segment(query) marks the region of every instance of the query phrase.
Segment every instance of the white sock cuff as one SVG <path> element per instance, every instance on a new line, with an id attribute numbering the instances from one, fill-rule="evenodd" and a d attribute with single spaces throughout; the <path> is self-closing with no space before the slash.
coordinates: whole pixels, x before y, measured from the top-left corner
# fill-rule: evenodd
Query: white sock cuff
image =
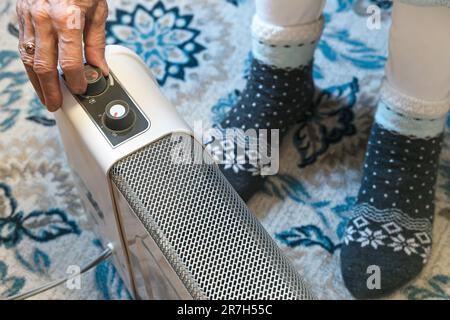
<path id="1" fill-rule="evenodd" d="M 412 118 L 429 119 L 444 118 L 450 109 L 450 98 L 439 101 L 429 101 L 420 99 L 406 95 L 396 89 L 385 80 L 382 86 L 381 93 L 381 100 L 394 110 L 407 116 Z"/>
<path id="2" fill-rule="evenodd" d="M 256 14 L 253 19 L 252 30 L 252 46 L 254 58 L 266 64 L 274 66 L 278 68 L 296 68 L 309 65 L 313 59 L 313 56 L 324 26 L 324 21 L 323 17 L 312 23 L 295 26 L 284 27 L 272 25 L 262 21 Z"/>
<path id="3" fill-rule="evenodd" d="M 252 23 L 252 33 L 254 38 L 269 45 L 281 46 L 290 45 L 304 45 L 317 40 L 320 38 L 324 25 L 324 20 L 323 16 L 316 21 L 308 24 L 300 24 L 302 25 L 283 27 L 269 24 L 260 19 L 257 15 L 254 15 Z"/>

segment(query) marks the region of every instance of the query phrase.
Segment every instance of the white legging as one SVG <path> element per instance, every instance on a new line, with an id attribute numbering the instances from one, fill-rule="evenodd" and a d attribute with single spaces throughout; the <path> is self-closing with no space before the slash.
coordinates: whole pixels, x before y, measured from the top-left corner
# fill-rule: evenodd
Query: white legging
<path id="1" fill-rule="evenodd" d="M 281 26 L 291 26 L 313 22 L 318 19 L 321 15 L 326 2 L 326 0 L 255 0 L 256 10 L 257 15 L 264 21 L 270 24 Z"/>
<path id="2" fill-rule="evenodd" d="M 394 3 L 392 27 L 390 32 L 389 57 L 386 66 L 386 75 L 388 83 L 393 87 L 404 94 L 415 98 L 430 101 L 442 101 L 450 98 L 450 8 L 444 7 L 421 7 L 396 1 Z M 256 0 L 256 13 L 260 19 L 270 24 L 285 27 L 309 23 L 320 18 L 326 0 Z M 367 30 L 368 35 L 373 31 Z"/>

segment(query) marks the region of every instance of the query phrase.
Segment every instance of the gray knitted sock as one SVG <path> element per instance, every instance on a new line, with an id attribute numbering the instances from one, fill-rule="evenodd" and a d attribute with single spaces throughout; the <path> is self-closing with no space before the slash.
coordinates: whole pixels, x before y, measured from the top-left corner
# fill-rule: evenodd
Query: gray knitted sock
<path id="1" fill-rule="evenodd" d="M 410 99 L 392 91 L 380 101 L 368 145 L 364 165 L 363 180 L 359 191 L 357 203 L 347 227 L 341 254 L 341 265 L 344 282 L 351 293 L 358 298 L 373 298 L 389 294 L 405 284 L 419 274 L 428 258 L 431 248 L 435 190 L 442 136 L 445 120 L 444 114 L 450 104 L 435 105 Z M 424 112 L 431 106 L 436 114 L 427 119 L 423 115 L 408 113 L 415 109 Z"/>
<path id="2" fill-rule="evenodd" d="M 314 93 L 314 85 L 312 75 L 312 63 L 314 51 L 323 28 L 323 18 L 310 24 L 290 27 L 281 27 L 269 25 L 260 20 L 255 16 L 252 27 L 253 39 L 253 59 L 249 79 L 236 104 L 217 127 L 221 130 L 232 128 L 243 130 L 254 129 L 258 131 L 262 129 L 272 130 L 277 128 L 281 136 L 311 107 Z M 247 200 L 262 186 L 261 163 L 251 163 L 250 157 L 255 156 L 246 151 L 245 159 L 238 159 L 237 150 L 238 141 L 222 141 L 225 157 L 229 162 L 220 164 L 221 170 L 233 186 L 244 199 Z M 267 146 L 259 146 L 266 150 L 271 150 L 270 139 Z"/>

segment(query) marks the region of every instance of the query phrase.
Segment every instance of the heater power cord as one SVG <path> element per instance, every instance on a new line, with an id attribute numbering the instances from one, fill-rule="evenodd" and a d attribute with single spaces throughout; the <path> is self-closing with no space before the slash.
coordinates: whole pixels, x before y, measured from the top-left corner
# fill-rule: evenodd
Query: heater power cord
<path id="1" fill-rule="evenodd" d="M 114 249 L 112 244 L 108 243 L 104 251 L 100 253 L 101 254 L 81 268 L 79 272 L 69 275 L 66 277 L 53 281 L 42 286 L 31 290 L 27 292 L 8 297 L 7 296 L 6 300 L 24 300 L 54 288 L 70 280 L 87 272 L 96 266 L 110 257 L 113 253 Z"/>

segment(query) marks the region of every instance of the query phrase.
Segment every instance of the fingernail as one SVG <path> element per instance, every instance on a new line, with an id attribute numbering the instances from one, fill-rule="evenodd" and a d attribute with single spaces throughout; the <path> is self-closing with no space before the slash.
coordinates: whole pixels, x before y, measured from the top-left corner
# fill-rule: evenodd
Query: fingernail
<path id="1" fill-rule="evenodd" d="M 47 108 L 49 112 L 53 112 L 52 113 L 58 110 L 60 108 L 58 107 L 48 106 Z"/>
<path id="2" fill-rule="evenodd" d="M 61 106 L 59 105 L 48 105 L 47 108 L 49 112 L 54 112 L 58 110 Z"/>
<path id="3" fill-rule="evenodd" d="M 86 85 L 81 87 L 76 87 L 72 88 L 72 93 L 79 95 L 81 95 L 85 93 L 87 89 L 87 82 Z"/>
<path id="4" fill-rule="evenodd" d="M 83 95 L 86 91 L 86 89 L 79 89 L 71 91 L 73 92 L 73 94 L 79 95 Z"/>

